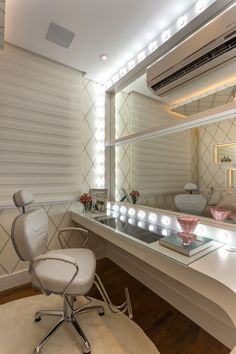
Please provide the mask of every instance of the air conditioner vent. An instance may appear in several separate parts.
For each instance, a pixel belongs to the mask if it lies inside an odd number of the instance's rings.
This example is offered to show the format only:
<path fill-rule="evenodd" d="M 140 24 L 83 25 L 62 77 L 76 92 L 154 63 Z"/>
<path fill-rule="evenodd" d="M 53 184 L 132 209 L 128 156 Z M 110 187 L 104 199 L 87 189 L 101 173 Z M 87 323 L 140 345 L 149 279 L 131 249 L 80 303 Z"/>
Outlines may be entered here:
<path fill-rule="evenodd" d="M 236 37 L 234 37 L 225 42 L 217 47 L 211 50 L 207 53 L 201 56 L 187 65 L 183 66 L 183 67 L 172 74 L 168 76 L 164 79 L 151 86 L 152 90 L 155 92 L 177 80 L 183 76 L 195 70 L 212 61 L 218 57 L 236 48 Z"/>

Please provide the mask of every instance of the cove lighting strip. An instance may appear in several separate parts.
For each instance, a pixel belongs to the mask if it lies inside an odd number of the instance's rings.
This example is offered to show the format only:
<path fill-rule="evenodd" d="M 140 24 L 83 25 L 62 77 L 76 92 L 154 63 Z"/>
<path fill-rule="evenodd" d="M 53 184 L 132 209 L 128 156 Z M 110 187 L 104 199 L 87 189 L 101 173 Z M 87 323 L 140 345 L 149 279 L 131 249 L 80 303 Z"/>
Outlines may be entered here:
<path fill-rule="evenodd" d="M 174 22 L 164 31 L 159 35 L 150 43 L 138 53 L 129 61 L 121 68 L 116 71 L 113 76 L 108 79 L 105 84 L 105 89 L 109 89 L 111 86 L 117 82 L 124 76 L 158 48 L 180 30 L 183 28 L 197 16 L 213 3 L 216 0 L 198 0 L 188 11 L 181 16 Z"/>
<path fill-rule="evenodd" d="M 96 125 L 95 135 L 96 145 L 96 156 L 95 160 L 96 180 L 96 187 L 99 188 L 104 188 L 105 184 L 105 91 L 103 86 L 98 84 L 97 88 L 97 92 L 95 105 L 96 117 L 95 125 Z"/>
<path fill-rule="evenodd" d="M 176 103 L 171 106 L 171 110 L 175 109 L 182 106 L 193 102 L 201 99 L 210 95 L 215 94 L 219 92 L 228 88 L 230 88 L 236 85 L 236 79 L 228 82 L 222 83 L 222 85 L 220 86 L 211 87 L 193 96 L 193 94 L 190 98 L 184 99 Z"/>

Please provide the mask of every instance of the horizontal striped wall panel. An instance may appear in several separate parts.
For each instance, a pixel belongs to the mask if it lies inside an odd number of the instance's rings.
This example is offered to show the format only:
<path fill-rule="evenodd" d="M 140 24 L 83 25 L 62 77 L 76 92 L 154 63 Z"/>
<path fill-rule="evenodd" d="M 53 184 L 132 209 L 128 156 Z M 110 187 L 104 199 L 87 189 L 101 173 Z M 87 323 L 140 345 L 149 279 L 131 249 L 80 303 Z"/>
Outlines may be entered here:
<path fill-rule="evenodd" d="M 155 138 L 131 144 L 131 174 L 132 188 L 140 191 L 142 195 L 168 194 L 183 190 L 184 185 L 191 180 L 191 131 L 188 130 L 165 137 Z M 161 124 L 173 121 L 173 118 L 169 115 L 166 107 L 155 100 L 136 93 L 131 93 L 131 100 L 132 131 L 140 131 Z"/>
<path fill-rule="evenodd" d="M 0 181 L 0 205 L 11 205 L 12 194 L 19 189 L 30 189 L 37 199 L 42 202 L 73 199 L 79 195 L 82 177 L 82 127 L 83 111 L 82 96 L 83 82 L 82 73 L 47 59 L 8 44 L 0 54 Z"/>

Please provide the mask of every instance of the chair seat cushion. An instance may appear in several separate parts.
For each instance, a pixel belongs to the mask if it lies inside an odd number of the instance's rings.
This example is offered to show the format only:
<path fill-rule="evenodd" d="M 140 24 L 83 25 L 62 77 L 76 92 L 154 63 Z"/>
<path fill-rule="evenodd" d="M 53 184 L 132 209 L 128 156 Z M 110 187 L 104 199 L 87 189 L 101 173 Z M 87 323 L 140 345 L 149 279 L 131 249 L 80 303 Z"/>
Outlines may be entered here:
<path fill-rule="evenodd" d="M 75 260 L 79 268 L 79 272 L 69 287 L 67 293 L 69 295 L 84 295 L 88 293 L 93 284 L 94 276 L 96 268 L 96 259 L 92 250 L 79 248 L 77 249 L 61 249 L 47 252 L 45 256 L 55 255 L 68 256 Z M 62 294 L 76 270 L 72 264 L 56 260 L 47 260 L 45 261 L 41 261 L 35 265 L 35 270 L 42 285 L 49 293 Z M 32 272 L 32 282 L 34 286 L 40 288 L 39 282 L 36 276 Z"/>

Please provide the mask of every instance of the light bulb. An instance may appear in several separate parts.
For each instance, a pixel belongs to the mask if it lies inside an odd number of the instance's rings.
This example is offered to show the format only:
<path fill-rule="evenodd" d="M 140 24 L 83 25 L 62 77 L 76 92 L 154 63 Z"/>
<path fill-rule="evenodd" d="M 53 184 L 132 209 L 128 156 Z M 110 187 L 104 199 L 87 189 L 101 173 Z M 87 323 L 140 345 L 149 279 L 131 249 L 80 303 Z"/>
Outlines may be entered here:
<path fill-rule="evenodd" d="M 196 11 L 199 13 L 203 11 L 206 7 L 206 1 L 204 0 L 199 0 L 196 4 Z"/>
<path fill-rule="evenodd" d="M 165 236 L 169 235 L 168 234 L 168 231 L 165 229 L 162 230 L 162 235 Z"/>
<path fill-rule="evenodd" d="M 152 213 L 150 214 L 149 215 L 148 219 L 153 222 L 155 222 L 157 218 L 156 214 Z"/>
<path fill-rule="evenodd" d="M 131 207 L 128 211 L 128 214 L 132 216 L 135 214 L 135 210 L 132 208 Z"/>
<path fill-rule="evenodd" d="M 152 41 L 149 45 L 149 49 L 150 53 L 151 53 L 157 49 L 157 44 L 155 40 L 153 43 Z"/>
<path fill-rule="evenodd" d="M 112 208 L 113 210 L 117 212 L 119 209 L 118 205 L 114 204 Z"/>
<path fill-rule="evenodd" d="M 177 21 L 177 25 L 179 29 L 183 28 L 185 26 L 187 22 L 187 20 L 186 16 L 181 16 Z"/>
<path fill-rule="evenodd" d="M 138 61 L 140 62 L 145 59 L 145 52 L 143 51 L 139 53 L 137 57 L 138 57 Z"/>
<path fill-rule="evenodd" d="M 170 31 L 168 30 L 167 30 L 163 32 L 161 38 L 162 36 L 162 40 L 164 41 L 167 41 L 169 39 L 170 35 Z"/>
<path fill-rule="evenodd" d="M 162 217 L 161 221 L 164 225 L 168 225 L 170 221 L 170 219 L 169 218 L 165 216 L 166 217 Z"/>
<path fill-rule="evenodd" d="M 116 83 L 119 79 L 119 75 L 117 74 L 115 74 L 112 78 L 113 83 Z"/>
<path fill-rule="evenodd" d="M 126 68 L 122 68 L 120 71 L 120 74 L 122 77 L 127 73 Z"/>
<path fill-rule="evenodd" d="M 142 219 L 145 217 L 145 212 L 141 210 L 141 211 L 138 212 L 138 217 Z"/>
<path fill-rule="evenodd" d="M 121 206 L 120 208 L 120 212 L 123 213 L 125 213 L 127 209 L 125 206 Z"/>
<path fill-rule="evenodd" d="M 130 60 L 132 61 L 129 61 L 128 66 L 129 70 L 133 69 L 135 65 L 135 64 L 134 60 Z"/>

